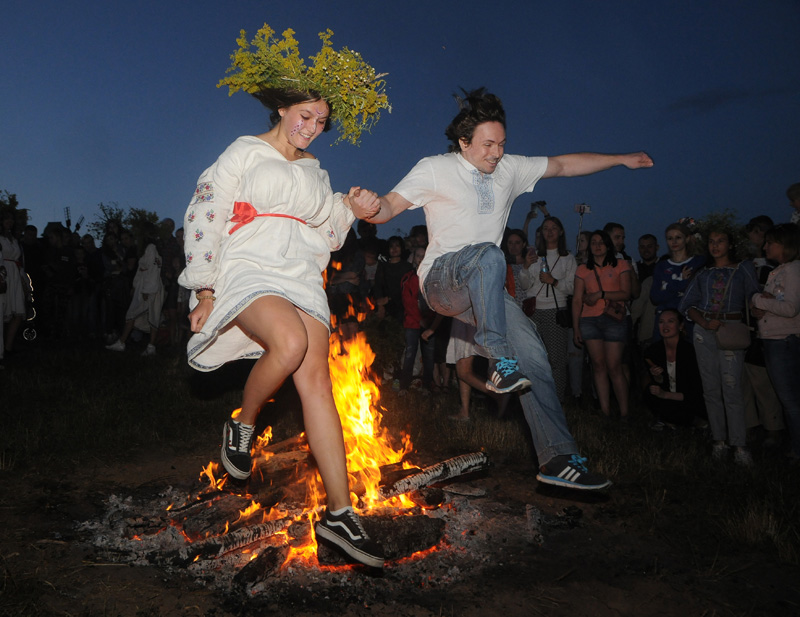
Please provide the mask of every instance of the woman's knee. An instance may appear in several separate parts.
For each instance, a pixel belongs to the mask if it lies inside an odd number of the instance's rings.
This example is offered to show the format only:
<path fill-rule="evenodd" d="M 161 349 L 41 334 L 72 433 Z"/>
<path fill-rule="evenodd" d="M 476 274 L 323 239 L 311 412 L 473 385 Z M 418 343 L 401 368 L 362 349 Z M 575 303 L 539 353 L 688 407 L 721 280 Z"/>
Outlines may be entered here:
<path fill-rule="evenodd" d="M 272 358 L 291 372 L 295 370 L 302 364 L 308 350 L 308 341 L 306 333 L 300 330 L 292 330 L 283 333 L 270 349 L 269 353 Z"/>

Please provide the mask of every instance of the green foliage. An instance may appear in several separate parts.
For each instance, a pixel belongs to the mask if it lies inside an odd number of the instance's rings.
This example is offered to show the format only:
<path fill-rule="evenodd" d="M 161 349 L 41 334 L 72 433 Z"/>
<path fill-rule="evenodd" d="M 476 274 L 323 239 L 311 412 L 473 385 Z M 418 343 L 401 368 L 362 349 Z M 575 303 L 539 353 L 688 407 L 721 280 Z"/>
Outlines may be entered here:
<path fill-rule="evenodd" d="M 735 210 L 727 209 L 717 212 L 711 212 L 704 217 L 696 221 L 692 229 L 696 236 L 699 247 L 704 251 L 706 250 L 709 236 L 711 232 L 719 232 L 727 234 L 728 237 L 737 251 L 737 256 L 740 258 L 744 257 L 744 249 L 746 248 L 748 240 L 744 225 L 737 222 L 737 214 Z"/>
<path fill-rule="evenodd" d="M 96 239 L 101 242 L 105 234 L 106 228 L 109 222 L 115 222 L 121 229 L 123 226 L 123 220 L 125 216 L 124 210 L 119 206 L 117 202 L 109 202 L 108 204 L 101 202 L 97 205 L 99 212 L 96 216 L 96 219 L 87 225 L 87 231 Z"/>
<path fill-rule="evenodd" d="M 265 24 L 248 44 L 245 30 L 241 30 L 237 43 L 240 48 L 231 55 L 232 65 L 226 70 L 230 74 L 218 82 L 217 87 L 229 86 L 229 96 L 240 90 L 253 94 L 265 88 L 292 89 L 307 92 L 316 91 L 330 104 L 333 120 L 340 134 L 337 142 L 345 140 L 358 145 L 362 131 L 369 131 L 379 119 L 381 109 L 391 110 L 385 90 L 384 74 L 377 74 L 374 68 L 364 61 L 360 54 L 345 47 L 335 52 L 330 41 L 334 33 L 330 29 L 318 35 L 323 43 L 320 52 L 308 58 L 309 64 L 300 56 L 298 43 L 292 29 L 284 30 L 282 39 L 276 39 L 272 28 Z"/>
<path fill-rule="evenodd" d="M 0 208 L 4 209 L 9 208 L 16 209 L 19 204 L 16 194 L 10 193 L 6 190 L 0 190 Z"/>
<path fill-rule="evenodd" d="M 16 194 L 10 193 L 6 190 L 0 190 L 0 215 L 10 211 L 14 217 L 17 228 L 21 228 L 25 226 L 29 219 L 28 210 L 23 208 L 19 208 L 19 203 Z"/>
<path fill-rule="evenodd" d="M 130 207 L 127 212 L 115 202 L 101 203 L 97 204 L 99 212 L 96 217 L 87 227 L 88 232 L 101 242 L 105 234 L 106 228 L 109 222 L 114 222 L 122 229 L 126 229 L 132 232 L 138 246 L 144 249 L 143 243 L 148 234 L 147 230 L 150 225 L 158 225 L 159 217 L 156 212 L 134 207 Z"/>

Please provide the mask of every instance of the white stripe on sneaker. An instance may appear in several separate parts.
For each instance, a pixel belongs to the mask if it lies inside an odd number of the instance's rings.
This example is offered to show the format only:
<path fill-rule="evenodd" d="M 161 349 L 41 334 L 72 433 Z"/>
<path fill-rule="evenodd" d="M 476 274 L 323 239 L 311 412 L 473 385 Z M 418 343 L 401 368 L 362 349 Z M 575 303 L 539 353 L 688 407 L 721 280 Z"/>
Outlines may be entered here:
<path fill-rule="evenodd" d="M 577 481 L 578 477 L 580 476 L 580 472 L 568 466 L 557 476 L 568 481 L 573 482 Z"/>
<path fill-rule="evenodd" d="M 352 541 L 359 541 L 363 539 L 363 536 L 359 535 L 353 535 L 349 527 L 344 523 L 340 521 L 331 521 L 329 518 L 326 522 L 327 527 L 340 527 L 345 530 Z"/>

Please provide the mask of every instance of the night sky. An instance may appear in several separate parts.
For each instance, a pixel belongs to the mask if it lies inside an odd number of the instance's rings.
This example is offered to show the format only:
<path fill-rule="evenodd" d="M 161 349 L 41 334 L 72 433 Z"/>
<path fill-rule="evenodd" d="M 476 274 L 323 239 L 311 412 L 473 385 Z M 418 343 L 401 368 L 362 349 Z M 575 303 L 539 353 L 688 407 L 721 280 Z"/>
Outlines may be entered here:
<path fill-rule="evenodd" d="M 583 227 L 593 229 L 612 219 L 626 225 L 633 255 L 638 235 L 650 231 L 662 239 L 664 226 L 683 216 L 700 217 L 712 210 L 735 209 L 741 221 L 763 213 L 782 223 L 792 215 L 784 190 L 800 178 L 800 5 L 797 1 L 731 2 L 533 2 L 266 2 L 48 2 L 31 0 L 3 2 L 0 44 L 0 188 L 15 194 L 41 232 L 48 221 L 63 221 L 63 208 L 71 207 L 73 224 L 82 213 L 90 223 L 100 202 L 153 210 L 180 223 L 199 174 L 239 135 L 265 132 L 269 113 L 252 97 L 215 86 L 225 74 L 240 28 L 251 38 L 265 21 L 279 33 L 292 27 L 305 57 L 319 50 L 318 32 L 332 28 L 334 49 L 345 45 L 360 52 L 386 78 L 392 110 L 358 146 L 332 146 L 333 131 L 317 139 L 310 149 L 329 172 L 335 191 L 359 184 L 385 194 L 422 157 L 447 151 L 444 129 L 458 110 L 452 96 L 458 89 L 485 86 L 505 101 L 508 125 L 508 154 L 553 155 L 578 151 L 619 152 L 645 150 L 656 160 L 654 169 L 631 172 L 620 168 L 587 178 L 546 180 L 516 202 L 509 225 L 520 227 L 531 200 L 546 200 L 552 213 L 562 218 L 572 238 L 577 230 L 576 202 L 592 205 Z M 421 211 L 404 213 L 378 230 L 383 238 L 422 222 Z"/>

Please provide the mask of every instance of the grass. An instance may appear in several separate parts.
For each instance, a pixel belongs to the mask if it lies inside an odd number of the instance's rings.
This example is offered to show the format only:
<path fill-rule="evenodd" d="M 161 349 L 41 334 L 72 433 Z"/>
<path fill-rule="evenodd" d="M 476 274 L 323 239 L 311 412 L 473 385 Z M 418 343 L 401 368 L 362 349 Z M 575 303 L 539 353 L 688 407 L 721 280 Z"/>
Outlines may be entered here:
<path fill-rule="evenodd" d="M 62 465 L 66 460 L 78 464 L 92 457 L 122 460 L 136 452 L 162 447 L 183 453 L 216 438 L 216 427 L 237 404 L 249 364 L 238 362 L 206 375 L 190 370 L 181 355 L 164 353 L 145 360 L 132 351 L 120 354 L 94 348 L 38 348 L 22 351 L 0 376 L 0 473 Z M 798 522 L 800 471 L 786 468 L 781 458 L 756 455 L 756 466 L 748 471 L 711 461 L 705 436 L 697 432 L 683 431 L 655 433 L 648 429 L 648 413 L 638 410 L 628 430 L 622 430 L 603 419 L 573 405 L 565 408 L 573 435 L 596 470 L 611 477 L 615 482 L 608 507 L 624 509 L 626 516 L 640 516 L 655 534 L 684 536 L 702 521 L 702 533 L 715 535 L 722 545 L 728 543 L 771 551 L 780 562 L 800 563 L 800 529 Z M 432 460 L 457 453 L 485 450 L 496 463 L 530 465 L 534 458 L 529 432 L 519 411 L 504 420 L 498 419 L 481 398 L 473 403 L 471 423 L 455 423 L 446 418 L 457 410 L 457 393 L 435 396 L 412 390 L 404 398 L 384 387 L 384 422 L 393 434 L 408 432 L 417 450 Z M 272 426 L 277 440 L 302 431 L 298 401 L 290 389 L 285 389 L 263 417 Z"/>

